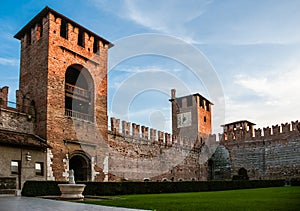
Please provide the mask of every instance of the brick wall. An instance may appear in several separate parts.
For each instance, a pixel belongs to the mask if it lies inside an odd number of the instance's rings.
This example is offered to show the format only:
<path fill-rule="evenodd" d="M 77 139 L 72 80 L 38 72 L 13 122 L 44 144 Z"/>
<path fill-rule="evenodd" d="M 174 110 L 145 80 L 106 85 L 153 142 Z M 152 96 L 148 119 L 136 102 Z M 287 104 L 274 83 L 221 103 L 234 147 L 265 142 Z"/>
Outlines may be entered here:
<path fill-rule="evenodd" d="M 132 123 L 123 121 L 122 123 L 122 127 L 120 127 L 120 120 L 112 118 L 111 123 L 112 128 L 108 135 L 109 151 L 109 171 L 119 179 L 124 178 L 131 180 L 142 180 L 146 178 L 153 180 L 160 180 L 164 179 L 171 180 L 207 180 L 207 161 L 214 151 L 216 143 L 215 136 L 209 136 L 205 146 L 201 145 L 195 140 L 190 140 L 170 135 L 170 134 L 159 131 Z"/>
<path fill-rule="evenodd" d="M 222 140 L 220 144 L 224 145 L 229 152 L 231 165 L 231 175 L 237 175 L 240 168 L 245 168 L 247 171 L 250 179 L 273 179 L 286 178 L 286 179 L 300 176 L 300 136 L 299 125 L 298 121 L 291 124 L 286 123 L 279 126 L 278 125 L 261 129 L 255 129 L 255 137 L 246 138 L 243 136 L 238 135 L 236 139 Z M 243 131 L 237 131 L 236 134 L 242 134 Z M 261 131 L 265 131 L 262 135 Z M 227 137 L 233 137 L 232 135 Z"/>

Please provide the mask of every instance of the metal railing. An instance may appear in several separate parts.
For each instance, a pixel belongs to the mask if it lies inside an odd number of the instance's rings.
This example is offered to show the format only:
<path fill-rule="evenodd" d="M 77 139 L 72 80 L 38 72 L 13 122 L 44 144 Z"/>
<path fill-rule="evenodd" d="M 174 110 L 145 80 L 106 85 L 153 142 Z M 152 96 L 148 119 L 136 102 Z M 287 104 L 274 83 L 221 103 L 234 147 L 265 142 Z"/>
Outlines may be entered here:
<path fill-rule="evenodd" d="M 75 111 L 69 109 L 65 109 L 65 116 L 71 117 L 75 118 L 80 119 L 91 122 L 94 122 L 94 118 L 93 115 L 83 113 Z"/>
<path fill-rule="evenodd" d="M 71 93 L 77 95 L 87 98 L 89 97 L 90 93 L 90 92 L 82 88 L 75 86 L 71 84 L 65 84 L 65 89 L 66 91 Z"/>

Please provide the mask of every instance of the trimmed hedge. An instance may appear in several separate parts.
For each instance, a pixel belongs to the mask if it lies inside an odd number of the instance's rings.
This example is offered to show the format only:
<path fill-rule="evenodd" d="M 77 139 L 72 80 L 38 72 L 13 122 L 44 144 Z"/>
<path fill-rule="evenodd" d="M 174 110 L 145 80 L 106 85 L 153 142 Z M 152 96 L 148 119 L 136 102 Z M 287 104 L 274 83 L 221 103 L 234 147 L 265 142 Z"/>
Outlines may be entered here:
<path fill-rule="evenodd" d="M 29 197 L 36 196 L 53 196 L 60 195 L 61 193 L 59 189 L 58 184 L 62 184 L 62 183 L 66 184 L 67 182 L 48 181 L 26 181 L 24 184 L 21 194 L 23 195 L 21 196 L 31 196 Z"/>
<path fill-rule="evenodd" d="M 300 186 L 300 178 L 292 178 L 290 181 L 290 185 L 293 186 Z"/>
<path fill-rule="evenodd" d="M 251 180 L 245 181 L 238 180 L 234 181 L 193 181 L 171 182 L 78 182 L 81 184 L 87 184 L 83 194 L 86 195 L 109 196 L 118 195 L 141 194 L 170 193 L 185 192 L 217 191 L 223 190 L 244 189 L 254 188 L 277 187 L 284 186 L 285 182 L 284 180 Z M 26 181 L 22 190 L 22 196 L 28 196 L 61 195 L 60 191 L 57 185 L 66 182 L 48 181 Z"/>

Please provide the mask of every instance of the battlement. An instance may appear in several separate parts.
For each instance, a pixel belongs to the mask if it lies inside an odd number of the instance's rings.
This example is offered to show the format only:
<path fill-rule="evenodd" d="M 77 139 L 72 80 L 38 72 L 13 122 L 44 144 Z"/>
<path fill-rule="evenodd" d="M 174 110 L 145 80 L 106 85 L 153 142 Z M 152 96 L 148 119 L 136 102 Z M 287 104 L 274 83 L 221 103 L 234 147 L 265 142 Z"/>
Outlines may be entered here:
<path fill-rule="evenodd" d="M 109 120 L 111 120 L 111 128 L 109 133 L 118 136 L 128 137 L 136 140 L 135 142 L 139 141 L 143 144 L 156 144 L 165 146 L 169 147 L 174 146 L 183 146 L 187 147 L 191 149 L 194 148 L 199 148 L 204 144 L 199 142 L 199 140 L 191 140 L 186 137 L 178 137 L 169 133 L 164 132 L 156 129 L 150 128 L 146 126 L 142 126 L 135 123 L 124 121 L 119 121 L 121 120 L 113 117 Z M 216 141 L 216 135 L 211 135 L 207 138 L 211 141 Z"/>
<path fill-rule="evenodd" d="M 1 88 L 0 89 L 0 109 L 4 110 L 8 112 L 19 113 L 27 114 L 30 119 L 35 117 L 35 110 L 33 101 L 31 101 L 28 95 L 25 95 L 25 96 L 18 90 L 17 89 L 16 94 L 17 102 L 14 102 L 8 101 L 8 97 L 9 87 L 5 86 Z"/>
<path fill-rule="evenodd" d="M 286 136 L 298 134 L 299 136 L 300 128 L 300 124 L 297 119 L 297 121 L 293 121 L 290 123 L 283 123 L 280 125 L 274 125 L 267 127 L 255 129 L 254 128 L 248 129 L 244 127 L 238 127 L 231 130 L 225 130 L 221 138 L 221 141 L 225 142 L 236 141 L 246 141 L 266 139 L 275 139 L 282 136 Z"/>
<path fill-rule="evenodd" d="M 71 20 L 63 15 L 48 7 L 46 7 L 37 15 L 25 26 L 17 33 L 14 37 L 22 41 L 22 48 L 25 48 L 37 42 L 41 38 L 51 34 L 56 34 L 68 41 L 73 45 L 77 45 L 83 48 L 87 51 L 95 54 L 99 54 L 101 48 L 105 47 L 107 48 L 112 45 L 110 42 L 104 39 L 91 31 Z"/>
<path fill-rule="evenodd" d="M 9 88 L 7 86 L 3 86 L 5 87 L 0 88 L 0 107 L 5 107 L 3 108 L 7 107 L 8 97 L 8 92 Z"/>

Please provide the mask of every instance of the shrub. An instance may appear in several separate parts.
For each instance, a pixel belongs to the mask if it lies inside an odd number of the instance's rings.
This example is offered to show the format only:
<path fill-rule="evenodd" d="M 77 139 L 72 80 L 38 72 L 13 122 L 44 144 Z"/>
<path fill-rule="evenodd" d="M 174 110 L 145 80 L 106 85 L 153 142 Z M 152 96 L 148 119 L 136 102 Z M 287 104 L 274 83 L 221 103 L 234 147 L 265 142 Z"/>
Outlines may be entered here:
<path fill-rule="evenodd" d="M 102 182 L 79 182 L 82 184 L 87 184 L 83 194 L 86 195 L 109 196 L 116 195 L 143 194 L 166 193 L 189 192 L 214 191 L 226 190 L 241 189 L 254 188 L 275 187 L 284 186 L 284 180 L 236 180 L 232 181 L 193 181 L 171 182 Z M 60 195 L 60 192 L 58 186 L 59 183 L 65 183 L 67 182 L 47 181 L 26 181 L 23 188 L 22 193 L 23 196 L 31 196 L 54 195 Z"/>
<path fill-rule="evenodd" d="M 300 178 L 292 178 L 290 182 L 291 186 L 300 186 Z"/>
<path fill-rule="evenodd" d="M 58 184 L 65 183 L 67 182 L 49 181 L 26 181 L 24 184 L 22 191 L 22 195 L 25 196 L 36 196 L 55 195 L 59 195 L 61 194 L 59 189 Z"/>

